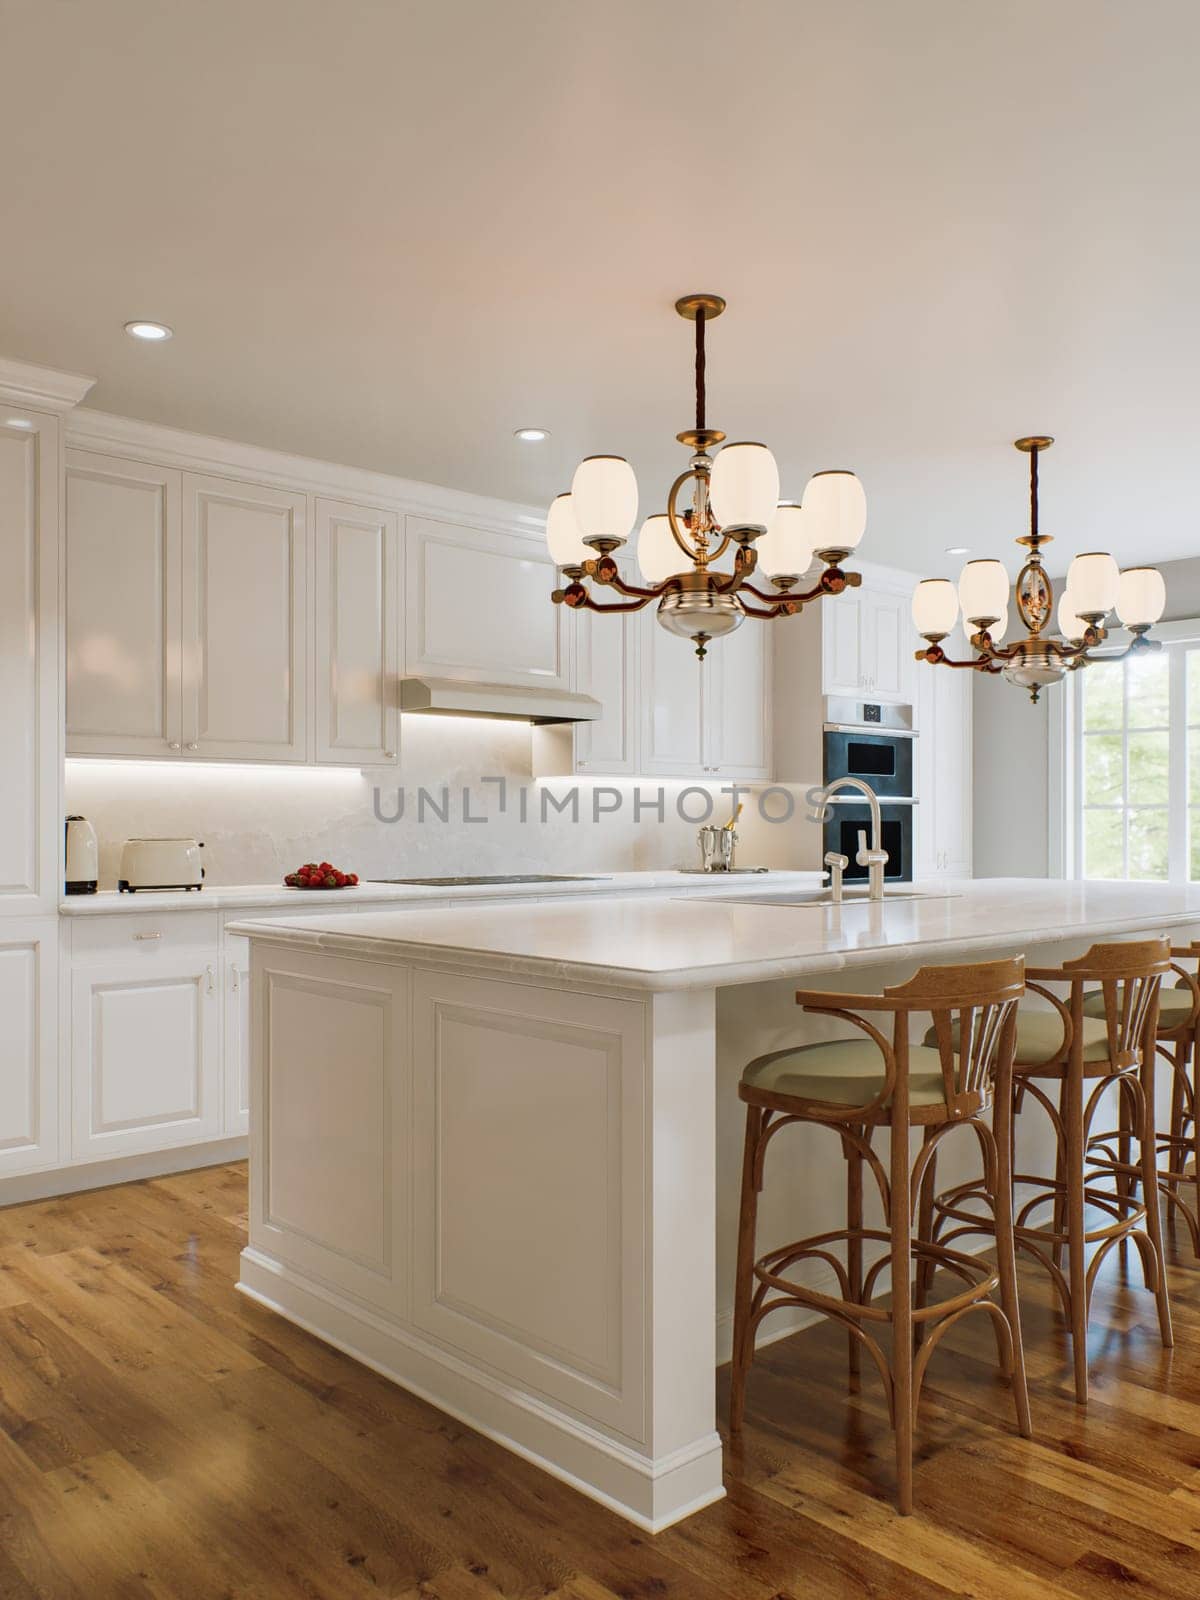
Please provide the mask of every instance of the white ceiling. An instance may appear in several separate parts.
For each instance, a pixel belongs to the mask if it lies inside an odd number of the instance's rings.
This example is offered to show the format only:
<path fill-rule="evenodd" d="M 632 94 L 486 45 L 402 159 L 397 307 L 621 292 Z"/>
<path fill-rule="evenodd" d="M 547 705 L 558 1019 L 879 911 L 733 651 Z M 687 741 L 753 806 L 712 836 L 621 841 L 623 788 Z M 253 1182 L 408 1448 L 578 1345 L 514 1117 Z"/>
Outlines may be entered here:
<path fill-rule="evenodd" d="M 546 502 L 587 452 L 627 453 L 639 473 L 645 511 L 658 508 L 685 455 L 672 436 L 691 421 L 690 333 L 670 308 L 681 292 L 716 290 L 731 306 L 710 334 L 710 424 L 774 447 L 790 494 L 821 466 L 854 466 L 872 506 L 863 556 L 939 573 L 958 567 L 946 544 L 1015 559 L 1025 516 L 1025 462 L 1008 445 L 1019 432 L 1050 431 L 1060 440 L 1043 466 L 1043 520 L 1058 567 L 1076 550 L 1110 546 L 1123 562 L 1200 554 L 1200 211 L 1196 199 L 1200 6 L 1167 0 L 863 0 L 677 4 L 659 0 L 393 0 L 0 0 L 0 354 L 97 375 L 96 407 L 524 501 Z M 133 316 L 165 319 L 177 332 L 163 347 L 138 346 L 121 329 Z M 554 430 L 541 447 L 511 438 L 522 423 Z"/>

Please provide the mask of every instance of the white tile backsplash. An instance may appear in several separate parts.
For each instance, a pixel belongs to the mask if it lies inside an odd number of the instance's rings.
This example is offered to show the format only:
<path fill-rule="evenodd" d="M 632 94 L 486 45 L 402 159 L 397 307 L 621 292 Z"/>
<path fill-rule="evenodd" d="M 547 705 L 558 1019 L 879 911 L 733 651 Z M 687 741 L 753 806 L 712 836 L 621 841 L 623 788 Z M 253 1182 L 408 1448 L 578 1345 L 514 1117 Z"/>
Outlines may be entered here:
<path fill-rule="evenodd" d="M 91 818 L 100 839 L 102 888 L 115 886 L 121 842 L 131 836 L 188 835 L 204 840 L 208 881 L 221 884 L 269 882 L 309 859 L 329 859 L 364 878 L 531 871 L 649 870 L 696 863 L 696 823 L 679 819 L 675 806 L 681 790 L 694 789 L 684 805 L 701 808 L 700 789 L 713 794 L 715 822 L 728 816 L 729 798 L 716 786 L 652 780 L 553 780 L 534 783 L 530 775 L 530 729 L 523 724 L 434 717 L 404 718 L 401 776 L 338 769 L 205 763 L 69 760 L 66 769 L 66 809 Z M 789 823 L 767 824 L 758 813 L 759 789 L 747 791 L 737 858 L 740 864 L 812 869 L 820 864 L 820 830 L 804 819 L 803 792 L 795 789 L 795 815 Z M 572 788 L 579 790 L 580 820 L 541 811 L 542 790 L 559 799 Z M 593 790 L 619 791 L 621 810 L 592 819 Z M 439 821 L 427 799 L 419 816 L 419 789 L 425 788 L 440 807 L 443 784 L 451 791 L 449 821 Z M 377 820 L 374 805 L 376 776 L 382 816 L 394 814 L 398 786 L 404 793 L 404 816 L 398 823 Z M 650 805 L 662 787 L 667 820 L 660 823 Z M 506 808 L 501 812 L 499 785 L 484 778 L 506 780 Z M 463 788 L 469 789 L 468 815 L 484 821 L 463 821 Z M 785 802 L 779 793 L 768 798 L 768 810 L 779 811 Z M 644 799 L 641 819 L 634 819 L 634 790 Z M 526 821 L 520 818 L 520 789 L 526 789 Z"/>

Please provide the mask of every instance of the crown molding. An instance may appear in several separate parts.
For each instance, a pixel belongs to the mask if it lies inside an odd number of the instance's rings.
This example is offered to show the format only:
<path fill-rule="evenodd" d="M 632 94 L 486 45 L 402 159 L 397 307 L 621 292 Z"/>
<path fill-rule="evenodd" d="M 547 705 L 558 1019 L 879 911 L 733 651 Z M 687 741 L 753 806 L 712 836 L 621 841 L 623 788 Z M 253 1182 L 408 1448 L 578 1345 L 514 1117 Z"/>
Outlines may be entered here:
<path fill-rule="evenodd" d="M 78 405 L 95 384 L 96 378 L 59 371 L 0 357 L 0 403 L 63 414 L 70 411 Z"/>
<path fill-rule="evenodd" d="M 541 541 L 545 526 L 544 509 L 369 470 L 302 456 L 82 408 L 72 412 L 66 426 L 67 445 L 101 454 L 130 456 L 164 466 L 221 477 L 252 476 L 255 481 L 295 492 L 310 493 L 412 515 L 443 519 L 481 528 L 503 530 Z"/>

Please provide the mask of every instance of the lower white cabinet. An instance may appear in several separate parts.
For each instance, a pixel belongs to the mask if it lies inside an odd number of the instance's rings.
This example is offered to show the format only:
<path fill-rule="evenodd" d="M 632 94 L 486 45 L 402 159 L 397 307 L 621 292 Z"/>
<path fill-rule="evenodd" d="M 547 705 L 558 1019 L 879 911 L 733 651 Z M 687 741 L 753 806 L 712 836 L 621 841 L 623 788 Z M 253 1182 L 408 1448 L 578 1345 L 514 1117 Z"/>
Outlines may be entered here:
<path fill-rule="evenodd" d="M 244 1135 L 249 1131 L 250 1017 L 250 942 L 241 936 L 225 935 L 222 968 L 222 994 L 224 1010 L 223 1049 L 224 1131 L 229 1137 Z"/>
<path fill-rule="evenodd" d="M 54 1165 L 59 1159 L 58 1074 L 58 917 L 0 919 L 0 1178 Z"/>
<path fill-rule="evenodd" d="M 206 913 L 166 913 L 81 922 L 73 931 L 71 993 L 71 1154 L 77 1160 L 99 1160 L 217 1139 L 223 1132 L 221 1009 L 217 918 Z"/>

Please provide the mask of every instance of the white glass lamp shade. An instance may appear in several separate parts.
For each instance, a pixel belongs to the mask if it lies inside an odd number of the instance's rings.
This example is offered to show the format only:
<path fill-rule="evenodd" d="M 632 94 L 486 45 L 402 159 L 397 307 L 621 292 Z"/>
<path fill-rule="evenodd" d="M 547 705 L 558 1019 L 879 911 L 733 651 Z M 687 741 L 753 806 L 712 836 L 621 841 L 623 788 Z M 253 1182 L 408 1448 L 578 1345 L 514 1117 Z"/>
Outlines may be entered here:
<path fill-rule="evenodd" d="M 812 561 L 813 543 L 808 531 L 808 521 L 801 505 L 788 502 L 779 504 L 766 533 L 760 536 L 755 545 L 758 567 L 770 577 L 798 578 L 807 571 Z"/>
<path fill-rule="evenodd" d="M 1085 553 L 1075 557 L 1068 568 L 1067 589 L 1072 594 L 1079 616 L 1105 615 L 1113 609 L 1117 599 L 1120 574 L 1114 558 L 1106 553 Z"/>
<path fill-rule="evenodd" d="M 814 548 L 818 553 L 828 550 L 849 552 L 857 547 L 865 533 L 867 510 L 865 491 L 854 473 L 844 470 L 822 471 L 810 478 L 802 497 Z"/>
<path fill-rule="evenodd" d="M 714 518 L 721 528 L 758 528 L 766 531 L 774 519 L 779 499 L 780 482 L 778 468 L 773 455 L 765 445 L 749 442 L 736 442 L 722 447 L 713 461 L 709 481 L 709 499 Z"/>
<path fill-rule="evenodd" d="M 1165 584 L 1160 572 L 1155 568 L 1139 567 L 1120 572 L 1116 605 L 1117 613 L 1126 627 L 1149 626 L 1160 620 L 1166 604 Z"/>
<path fill-rule="evenodd" d="M 1002 563 L 996 560 L 977 560 L 965 564 L 959 579 L 958 595 L 963 617 L 969 622 L 999 618 L 1007 612 L 1009 589 L 1008 573 Z"/>
<path fill-rule="evenodd" d="M 613 456 L 593 456 L 584 459 L 577 468 L 572 481 L 571 493 L 575 517 L 582 539 L 589 544 L 598 539 L 625 543 L 636 519 L 638 503 L 637 481 L 632 468 L 626 459 Z"/>
<path fill-rule="evenodd" d="M 1060 597 L 1057 610 L 1057 623 L 1060 635 L 1071 643 L 1082 640 L 1088 625 L 1078 614 L 1075 597 L 1068 588 Z"/>
<path fill-rule="evenodd" d="M 655 514 L 645 520 L 639 534 L 637 544 L 637 560 L 642 577 L 647 584 L 657 585 L 682 572 L 689 570 L 690 563 L 673 536 L 668 517 L 664 514 Z"/>
<path fill-rule="evenodd" d="M 578 567 L 595 554 L 583 541 L 576 521 L 572 494 L 564 493 L 557 496 L 551 504 L 547 515 L 546 528 L 547 543 L 553 560 L 558 567 Z"/>
<path fill-rule="evenodd" d="M 953 630 L 958 617 L 958 599 L 953 583 L 945 579 L 928 579 L 917 584 L 913 592 L 912 605 L 912 617 L 917 630 L 922 636 L 945 636 Z"/>

